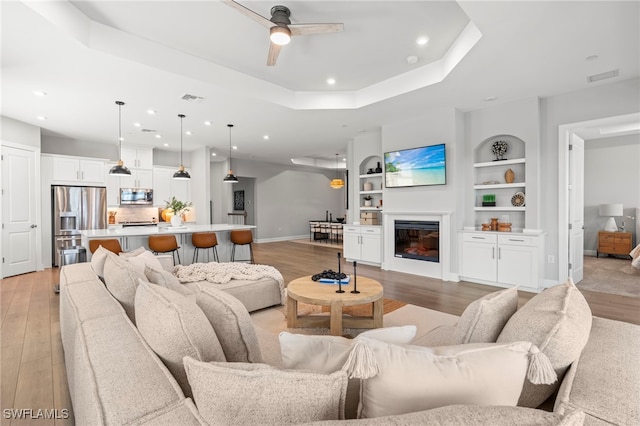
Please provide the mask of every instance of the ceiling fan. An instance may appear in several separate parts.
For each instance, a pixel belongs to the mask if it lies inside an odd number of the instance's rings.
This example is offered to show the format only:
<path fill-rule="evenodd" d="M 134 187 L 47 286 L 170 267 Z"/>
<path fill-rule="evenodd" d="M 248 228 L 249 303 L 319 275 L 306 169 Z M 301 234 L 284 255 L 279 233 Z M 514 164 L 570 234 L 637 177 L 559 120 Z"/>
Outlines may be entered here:
<path fill-rule="evenodd" d="M 343 31 L 344 25 L 341 23 L 298 24 L 291 24 L 290 18 L 290 9 L 284 6 L 278 5 L 271 7 L 271 18 L 268 19 L 232 0 L 223 0 L 223 2 L 262 25 L 269 28 L 271 41 L 266 65 L 271 66 L 275 65 L 282 46 L 288 44 L 292 36 L 339 32 Z"/>

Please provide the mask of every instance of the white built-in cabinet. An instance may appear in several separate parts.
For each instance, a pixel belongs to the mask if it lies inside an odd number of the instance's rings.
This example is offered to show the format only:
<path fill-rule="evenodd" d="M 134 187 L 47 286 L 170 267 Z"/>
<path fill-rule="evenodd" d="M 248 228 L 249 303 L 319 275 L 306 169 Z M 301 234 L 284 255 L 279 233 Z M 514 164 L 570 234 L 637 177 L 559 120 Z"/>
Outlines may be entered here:
<path fill-rule="evenodd" d="M 517 286 L 523 290 L 532 291 L 538 291 L 543 288 L 543 272 L 544 234 L 530 235 L 519 233 L 480 231 L 462 231 L 462 253 L 460 265 L 461 280 L 506 287 Z"/>
<path fill-rule="evenodd" d="M 153 167 L 153 151 L 151 148 L 135 147 L 127 147 L 123 146 L 121 152 L 122 160 L 124 161 L 124 165 L 130 169 L 144 169 L 151 170 Z"/>
<path fill-rule="evenodd" d="M 191 201 L 190 192 L 190 180 L 185 180 L 173 179 L 173 175 L 177 171 L 177 167 L 154 166 L 153 172 L 154 206 L 164 207 L 169 199 L 174 196 L 179 200 L 185 202 Z"/>
<path fill-rule="evenodd" d="M 382 226 L 343 225 L 343 249 L 345 259 L 352 261 L 361 261 L 366 263 L 379 264 L 383 261 L 381 252 L 382 246 Z"/>
<path fill-rule="evenodd" d="M 105 160 L 68 156 L 52 155 L 52 183 L 56 184 L 95 185 L 105 185 Z"/>

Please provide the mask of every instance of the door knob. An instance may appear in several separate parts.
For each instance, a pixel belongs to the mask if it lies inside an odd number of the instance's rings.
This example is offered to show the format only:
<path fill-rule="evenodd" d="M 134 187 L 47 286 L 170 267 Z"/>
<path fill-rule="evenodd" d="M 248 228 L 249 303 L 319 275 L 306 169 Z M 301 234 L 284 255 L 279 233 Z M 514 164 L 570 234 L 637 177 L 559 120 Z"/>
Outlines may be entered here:
<path fill-rule="evenodd" d="M 37 226 L 37 224 L 33 224 L 29 227 L 34 228 L 38 227 Z"/>

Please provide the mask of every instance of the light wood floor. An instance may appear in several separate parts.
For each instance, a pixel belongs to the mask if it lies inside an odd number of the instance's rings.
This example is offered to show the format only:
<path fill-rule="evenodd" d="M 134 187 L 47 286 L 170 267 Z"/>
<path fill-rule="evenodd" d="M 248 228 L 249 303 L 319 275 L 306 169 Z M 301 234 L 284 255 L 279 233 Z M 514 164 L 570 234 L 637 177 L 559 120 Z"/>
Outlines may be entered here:
<path fill-rule="evenodd" d="M 54 294 L 53 287 L 58 281 L 58 270 L 54 269 L 7 278 L 0 282 L 1 322 L 0 344 L 1 348 L 1 408 L 46 409 L 70 409 L 59 323 L 59 296 Z M 394 272 L 383 271 L 379 268 L 359 264 L 357 274 L 378 280 L 384 285 L 385 297 L 456 315 L 460 315 L 470 302 L 498 288 L 463 282 L 455 283 Z M 254 252 L 256 263 L 272 265 L 279 269 L 287 282 L 295 278 L 319 272 L 325 269 L 337 269 L 337 249 L 287 242 L 254 244 Z M 633 323 L 640 324 L 640 298 L 635 298 L 583 291 L 594 315 Z M 72 424 L 72 420 L 9 420 L 0 415 L 0 425 L 33 423 L 39 425 Z M 520 306 L 534 295 L 520 291 Z M 353 266 L 342 263 L 347 272 L 351 272 Z"/>

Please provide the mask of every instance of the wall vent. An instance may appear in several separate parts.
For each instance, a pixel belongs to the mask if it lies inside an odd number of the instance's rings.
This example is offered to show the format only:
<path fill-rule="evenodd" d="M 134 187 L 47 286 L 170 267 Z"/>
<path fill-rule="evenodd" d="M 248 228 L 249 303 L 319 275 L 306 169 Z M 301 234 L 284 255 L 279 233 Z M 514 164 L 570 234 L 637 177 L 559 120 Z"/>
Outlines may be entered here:
<path fill-rule="evenodd" d="M 192 103 L 199 103 L 203 101 L 204 99 L 205 98 L 189 94 L 186 94 L 182 96 L 181 99 Z"/>
<path fill-rule="evenodd" d="M 145 133 L 154 133 L 158 132 L 154 129 L 149 129 L 144 128 L 140 129 L 140 132 Z"/>
<path fill-rule="evenodd" d="M 617 69 L 609 71 L 603 73 L 587 76 L 587 82 L 590 83 L 610 78 L 616 77 L 619 75 L 619 71 L 620 70 Z"/>

